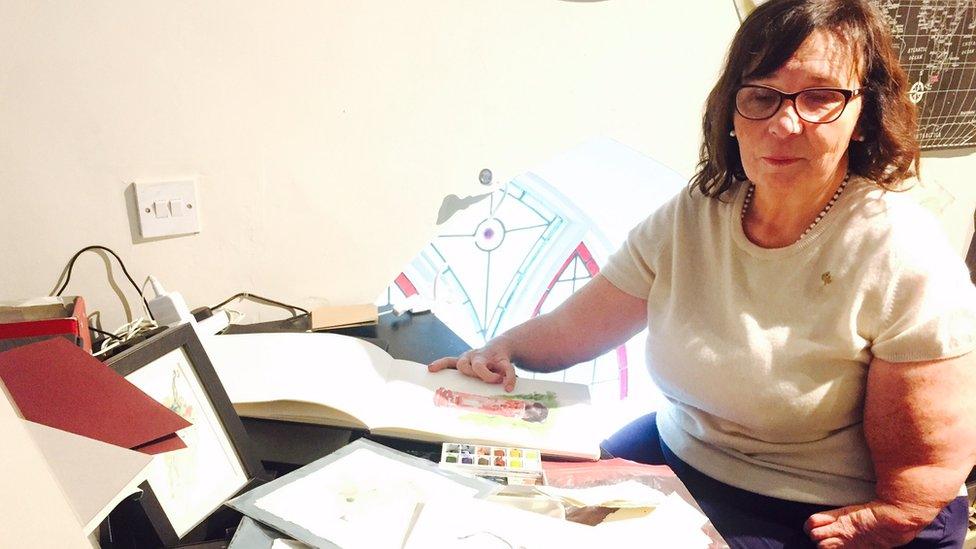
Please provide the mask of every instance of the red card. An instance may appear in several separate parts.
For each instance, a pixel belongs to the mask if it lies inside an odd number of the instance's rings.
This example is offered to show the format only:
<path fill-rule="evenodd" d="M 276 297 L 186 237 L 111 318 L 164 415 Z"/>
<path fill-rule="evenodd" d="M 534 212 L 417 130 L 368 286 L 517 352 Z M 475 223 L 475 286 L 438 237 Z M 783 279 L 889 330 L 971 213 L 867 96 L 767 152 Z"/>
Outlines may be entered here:
<path fill-rule="evenodd" d="M 191 425 L 188 421 L 154 400 L 109 367 L 78 347 L 61 338 L 53 338 L 0 353 L 0 376 L 25 419 L 98 440 L 150 454 L 186 447 L 175 432 Z"/>

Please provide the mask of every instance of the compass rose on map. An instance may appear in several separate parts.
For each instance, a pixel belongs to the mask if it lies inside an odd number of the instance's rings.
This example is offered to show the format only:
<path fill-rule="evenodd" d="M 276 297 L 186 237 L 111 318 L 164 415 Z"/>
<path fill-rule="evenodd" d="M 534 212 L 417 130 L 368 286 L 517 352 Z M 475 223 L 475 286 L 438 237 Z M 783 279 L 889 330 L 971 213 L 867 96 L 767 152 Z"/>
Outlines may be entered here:
<path fill-rule="evenodd" d="M 926 91 L 925 86 L 922 82 L 915 82 L 910 89 L 909 94 L 909 98 L 914 104 L 918 104 L 922 99 Z"/>

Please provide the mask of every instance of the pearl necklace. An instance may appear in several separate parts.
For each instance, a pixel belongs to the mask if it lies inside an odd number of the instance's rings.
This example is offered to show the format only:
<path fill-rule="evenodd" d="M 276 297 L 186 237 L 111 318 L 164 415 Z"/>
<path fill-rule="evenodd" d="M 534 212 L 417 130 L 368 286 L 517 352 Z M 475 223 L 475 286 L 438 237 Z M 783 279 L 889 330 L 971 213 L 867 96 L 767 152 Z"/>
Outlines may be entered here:
<path fill-rule="evenodd" d="M 849 180 L 849 174 L 847 174 L 833 195 L 825 206 L 818 214 L 814 220 L 798 238 L 794 243 L 798 242 L 810 233 L 814 228 L 824 217 L 841 195 Z M 755 190 L 755 186 L 751 181 L 743 202 L 741 213 L 741 219 L 744 220 L 751 202 Z"/>

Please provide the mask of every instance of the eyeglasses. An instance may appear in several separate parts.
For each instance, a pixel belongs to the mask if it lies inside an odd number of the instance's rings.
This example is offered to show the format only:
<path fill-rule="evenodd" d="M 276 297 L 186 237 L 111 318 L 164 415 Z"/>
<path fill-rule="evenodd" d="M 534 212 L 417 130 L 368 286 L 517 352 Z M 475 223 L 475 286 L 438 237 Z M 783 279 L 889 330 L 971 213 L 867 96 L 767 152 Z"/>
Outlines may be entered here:
<path fill-rule="evenodd" d="M 793 93 L 785 93 L 771 87 L 759 85 L 743 85 L 737 91 L 735 97 L 735 108 L 740 115 L 749 120 L 763 120 L 772 117 L 780 108 L 784 100 L 790 100 L 797 115 L 807 122 L 820 124 L 833 122 L 839 118 L 850 101 L 862 93 L 862 89 L 810 88 Z"/>

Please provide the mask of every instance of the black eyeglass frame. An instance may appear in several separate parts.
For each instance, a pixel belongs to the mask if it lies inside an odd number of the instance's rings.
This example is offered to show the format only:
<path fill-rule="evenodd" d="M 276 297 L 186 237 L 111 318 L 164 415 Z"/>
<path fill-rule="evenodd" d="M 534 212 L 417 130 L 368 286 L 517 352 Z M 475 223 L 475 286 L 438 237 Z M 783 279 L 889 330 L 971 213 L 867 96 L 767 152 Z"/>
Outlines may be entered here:
<path fill-rule="evenodd" d="M 809 123 L 818 124 L 824 124 L 834 122 L 841 117 L 851 100 L 863 94 L 864 88 L 851 89 L 827 87 L 814 87 L 808 88 L 792 93 L 787 93 L 769 86 L 754 84 L 746 84 L 738 87 L 735 92 L 733 99 L 735 110 L 739 115 L 748 120 L 758 121 L 768 119 L 775 115 L 781 108 L 784 100 L 788 100 L 792 103 L 793 109 L 799 118 Z M 843 95 L 844 99 L 844 104 L 835 117 L 829 120 L 820 121 L 810 120 L 806 118 L 799 112 L 796 101 L 797 97 L 802 94 L 811 91 L 828 91 L 837 92 Z M 737 98 L 740 92 L 747 88 L 758 88 L 772 91 L 778 94 L 779 100 L 775 108 L 766 117 L 754 118 L 746 115 L 740 111 Z"/>

